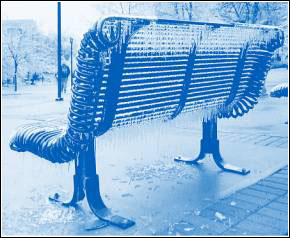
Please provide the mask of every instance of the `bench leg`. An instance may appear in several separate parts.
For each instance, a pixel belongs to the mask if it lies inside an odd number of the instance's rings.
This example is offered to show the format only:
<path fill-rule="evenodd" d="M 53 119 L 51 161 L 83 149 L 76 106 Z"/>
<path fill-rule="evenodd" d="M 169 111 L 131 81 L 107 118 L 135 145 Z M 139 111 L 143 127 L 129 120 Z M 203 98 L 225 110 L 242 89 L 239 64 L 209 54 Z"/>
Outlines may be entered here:
<path fill-rule="evenodd" d="M 75 161 L 75 170 L 76 172 L 74 176 L 73 177 L 73 185 L 74 183 L 73 195 L 72 199 L 68 202 L 64 202 L 59 199 L 59 197 L 58 193 L 54 193 L 56 194 L 52 197 L 48 197 L 50 201 L 59 203 L 64 206 L 68 207 L 71 206 L 76 208 L 78 207 L 77 204 L 79 201 L 83 200 L 85 196 L 84 189 L 83 177 L 81 172 L 82 170 L 82 166 L 84 166 L 79 163 L 80 162 L 77 158 Z"/>
<path fill-rule="evenodd" d="M 96 172 L 96 164 L 95 157 L 94 140 L 89 147 L 84 159 L 85 159 L 85 191 L 87 198 L 88 203 L 91 210 L 99 219 L 111 225 L 113 225 L 123 229 L 129 228 L 135 224 L 135 222 L 117 215 L 113 214 L 110 209 L 107 208 L 103 201 L 101 197 L 99 185 L 99 178 Z"/>
<path fill-rule="evenodd" d="M 207 121 L 203 121 L 203 137 L 201 141 L 201 148 L 199 156 L 195 159 L 184 159 L 181 157 L 176 157 L 174 160 L 177 162 L 183 162 L 187 164 L 197 164 L 200 160 L 204 159 L 206 154 L 212 154 L 214 160 L 217 166 L 226 172 L 230 172 L 239 174 L 244 175 L 248 174 L 250 172 L 249 170 L 225 163 L 220 153 L 219 146 L 219 141 L 217 138 L 217 119 L 215 118 Z"/>

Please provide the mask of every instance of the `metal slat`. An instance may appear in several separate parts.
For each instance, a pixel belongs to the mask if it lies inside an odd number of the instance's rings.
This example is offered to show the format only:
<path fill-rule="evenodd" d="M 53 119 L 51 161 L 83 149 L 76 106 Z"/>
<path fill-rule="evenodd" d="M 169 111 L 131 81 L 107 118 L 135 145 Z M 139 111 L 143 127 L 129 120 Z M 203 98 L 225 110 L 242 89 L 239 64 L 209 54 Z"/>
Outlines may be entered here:
<path fill-rule="evenodd" d="M 189 88 L 191 89 L 192 88 L 207 87 L 209 86 L 222 85 L 229 83 L 232 83 L 232 78 L 226 80 L 222 79 L 224 80 L 214 81 L 205 81 L 197 83 L 193 81 L 191 83 Z"/>
<path fill-rule="evenodd" d="M 145 104 L 138 107 L 134 106 L 132 107 L 118 108 L 116 114 L 132 112 L 137 112 L 139 111 L 148 109 L 153 110 L 158 107 L 163 108 L 166 110 L 166 107 L 176 105 L 178 105 L 178 99 L 170 101 L 165 101 L 161 102 L 159 101 L 155 103 L 149 104 Z"/>
<path fill-rule="evenodd" d="M 142 84 L 130 84 L 123 86 L 122 84 L 120 91 L 133 90 L 143 89 L 148 88 L 153 88 L 167 86 L 181 86 L 181 82 L 171 81 L 160 81 L 158 82 L 152 83 L 148 83 L 146 82 Z"/>
<path fill-rule="evenodd" d="M 205 68 L 220 67 L 235 66 L 236 66 L 236 61 L 232 60 L 234 61 L 222 62 L 218 61 L 214 63 L 204 63 L 196 62 L 194 66 L 196 67 L 194 68 L 200 68 L 198 69 Z"/>
<path fill-rule="evenodd" d="M 197 60 L 201 59 L 205 60 L 203 59 L 209 59 L 214 60 L 212 59 L 217 59 L 217 60 L 221 58 L 223 59 L 227 59 L 236 58 L 239 56 L 238 51 L 237 54 L 227 53 L 222 53 L 224 54 L 219 53 L 215 54 L 213 53 L 209 54 L 203 53 L 205 54 L 197 54 L 197 58 L 196 58 Z"/>
<path fill-rule="evenodd" d="M 182 81 L 184 77 L 183 75 L 168 75 L 165 77 L 166 76 L 159 77 L 161 76 L 151 77 L 145 77 L 134 79 L 122 79 L 122 86 L 130 85 L 139 84 L 145 84 L 158 83 L 164 81 Z"/>
<path fill-rule="evenodd" d="M 187 103 L 190 102 L 202 100 L 207 99 L 213 99 L 218 100 L 216 99 L 226 96 L 230 95 L 229 94 L 229 92 L 226 92 L 222 91 L 220 92 L 215 92 L 208 95 L 203 96 L 199 96 L 189 97 L 187 99 Z"/>
<path fill-rule="evenodd" d="M 136 73 L 124 73 L 123 75 L 123 79 L 138 78 L 142 77 L 146 77 L 163 76 L 168 76 L 169 72 L 171 76 L 172 75 L 181 75 L 185 74 L 185 69 L 181 69 L 183 70 L 176 70 L 168 71 L 170 70 L 165 71 L 153 72 L 155 73 L 150 72 Z"/>
<path fill-rule="evenodd" d="M 151 62 L 165 60 L 186 60 L 187 58 L 187 54 L 183 54 L 185 55 L 178 55 L 180 56 L 173 55 L 159 56 L 161 55 L 155 56 L 130 56 L 126 56 L 125 60 L 125 64 L 128 63 L 135 62 L 133 63 L 140 62 Z"/>
<path fill-rule="evenodd" d="M 222 72 L 235 72 L 237 67 L 229 67 L 225 68 L 225 67 L 223 68 L 214 68 L 200 69 L 202 70 L 198 69 L 193 70 L 193 74 L 200 74 L 198 75 L 203 74 L 212 74 Z M 243 69 L 243 72 L 251 72 L 255 69 L 252 67 L 247 67 Z"/>
<path fill-rule="evenodd" d="M 212 100 L 209 98 L 199 99 L 201 100 L 196 101 L 192 101 L 188 102 L 184 108 L 184 111 L 189 111 L 198 108 L 202 106 L 204 107 L 208 106 L 210 107 L 222 104 L 226 100 L 227 96 L 221 96 L 216 100 Z M 205 101 L 203 100 L 207 100 L 207 104 L 205 105 L 200 101 Z"/>
<path fill-rule="evenodd" d="M 127 102 L 128 100 L 133 101 L 140 100 L 144 100 L 151 99 L 159 97 L 163 97 L 175 95 L 180 95 L 181 90 L 177 90 L 173 91 L 161 92 L 145 94 L 134 95 L 126 97 L 119 97 L 119 103 L 123 102 Z"/>
<path fill-rule="evenodd" d="M 236 62 L 238 58 L 239 57 L 229 57 L 225 58 L 215 58 L 217 59 L 211 58 L 204 58 L 202 59 L 196 58 L 196 64 L 207 64 L 214 63 L 212 64 L 219 63 L 234 62 Z"/>
<path fill-rule="evenodd" d="M 159 72 L 171 70 L 183 70 L 185 69 L 185 65 L 171 65 L 169 66 L 159 66 L 141 67 L 137 67 L 131 68 L 125 67 L 123 71 L 123 73 L 128 73 L 145 72 L 154 72 L 158 71 Z"/>
<path fill-rule="evenodd" d="M 160 97 L 147 99 L 145 101 L 145 99 L 134 101 L 130 100 L 130 101 L 118 103 L 117 109 L 134 108 L 139 108 L 148 105 L 153 105 L 162 101 L 172 102 L 176 102 L 176 100 L 178 100 L 180 95 L 178 94 L 176 95 L 172 95 L 164 97 Z"/>
<path fill-rule="evenodd" d="M 116 114 L 115 120 L 118 121 L 122 120 L 127 121 L 133 120 L 138 120 L 138 116 L 140 119 L 140 115 L 141 116 L 143 120 L 146 120 L 151 117 L 155 118 L 159 118 L 161 117 L 160 114 L 162 114 L 162 117 L 169 115 L 175 110 L 175 105 L 172 105 L 165 110 L 167 111 L 164 111 L 164 107 L 157 107 L 153 109 L 155 110 L 149 109 L 142 110 L 135 112 L 130 112 L 118 114 Z"/>
<path fill-rule="evenodd" d="M 144 89 L 137 90 L 125 91 L 121 91 L 119 95 L 119 97 L 124 97 L 140 95 L 151 94 L 155 93 L 168 92 L 177 90 L 181 90 L 182 86 L 183 85 L 179 86 L 169 87 L 170 86 L 159 88 L 153 88 L 149 89 L 147 88 L 143 90 Z"/>
<path fill-rule="evenodd" d="M 192 77 L 191 81 L 191 85 L 192 83 L 209 82 L 220 81 L 228 79 L 232 79 L 234 75 L 233 73 L 229 73 L 231 74 L 219 75 L 214 75 L 198 76 L 198 77 L 196 76 Z"/>
<path fill-rule="evenodd" d="M 146 61 L 133 62 L 131 63 L 127 62 L 125 63 L 125 67 L 140 67 L 159 66 L 182 65 L 184 64 L 185 65 L 187 61 L 182 59 L 178 60 L 170 60 L 162 59 L 164 60 Z"/>
<path fill-rule="evenodd" d="M 227 92 L 231 90 L 231 86 L 227 86 L 229 87 L 215 87 L 202 90 L 193 90 L 188 93 L 188 99 L 198 96 L 207 95 L 209 95 L 217 93 L 222 93 Z"/>

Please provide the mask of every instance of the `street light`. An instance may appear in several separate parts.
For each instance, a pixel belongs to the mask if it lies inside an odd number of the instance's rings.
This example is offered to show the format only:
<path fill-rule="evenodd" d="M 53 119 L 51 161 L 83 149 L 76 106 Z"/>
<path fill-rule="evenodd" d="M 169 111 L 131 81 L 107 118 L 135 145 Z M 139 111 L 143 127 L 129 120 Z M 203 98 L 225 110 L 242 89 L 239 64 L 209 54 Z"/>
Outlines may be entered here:
<path fill-rule="evenodd" d="M 71 88 L 73 84 L 73 47 L 72 49 L 73 43 L 73 39 L 74 38 L 70 37 L 71 51 Z"/>
<path fill-rule="evenodd" d="M 57 30 L 58 28 L 57 35 L 57 57 L 58 71 L 58 75 L 57 79 L 58 83 L 58 96 L 56 99 L 56 101 L 63 101 L 63 99 L 61 96 L 61 83 L 62 79 L 61 60 L 61 2 L 58 2 L 57 7 Z"/>

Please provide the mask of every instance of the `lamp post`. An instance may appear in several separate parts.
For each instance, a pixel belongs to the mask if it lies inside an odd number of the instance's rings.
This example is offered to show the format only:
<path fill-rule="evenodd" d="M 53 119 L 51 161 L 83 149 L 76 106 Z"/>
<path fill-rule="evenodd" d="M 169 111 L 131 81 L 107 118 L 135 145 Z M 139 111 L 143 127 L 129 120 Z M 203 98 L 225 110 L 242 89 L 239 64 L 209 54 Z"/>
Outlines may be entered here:
<path fill-rule="evenodd" d="M 71 52 L 71 88 L 73 84 L 73 47 L 72 49 L 73 43 L 73 39 L 74 38 L 70 37 Z"/>
<path fill-rule="evenodd" d="M 56 101 L 63 101 L 63 99 L 61 96 L 61 83 L 62 79 L 61 66 L 61 2 L 58 2 L 57 5 L 57 30 L 58 28 L 57 35 L 57 55 L 58 73 L 57 79 L 58 83 L 58 96 L 56 99 Z"/>

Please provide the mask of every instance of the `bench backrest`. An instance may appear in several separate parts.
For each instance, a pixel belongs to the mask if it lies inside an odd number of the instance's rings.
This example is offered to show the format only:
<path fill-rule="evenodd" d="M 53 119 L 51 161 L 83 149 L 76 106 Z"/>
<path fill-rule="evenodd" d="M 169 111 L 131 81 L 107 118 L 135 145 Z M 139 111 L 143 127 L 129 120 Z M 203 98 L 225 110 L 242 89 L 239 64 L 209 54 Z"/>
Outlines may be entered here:
<path fill-rule="evenodd" d="M 83 132 L 93 129 L 96 135 L 101 135 L 112 127 L 142 122 L 159 118 L 172 119 L 182 112 L 205 110 L 220 117 L 234 117 L 241 116 L 254 106 L 260 93 L 274 50 L 283 45 L 283 33 L 280 29 L 272 27 L 238 24 L 223 24 L 147 19 L 115 17 L 108 17 L 98 22 L 94 28 L 85 35 L 79 52 L 75 83 L 73 89 L 74 94 L 71 105 L 70 125 L 78 131 Z M 87 117 L 81 115 L 85 110 L 91 116 Z"/>

